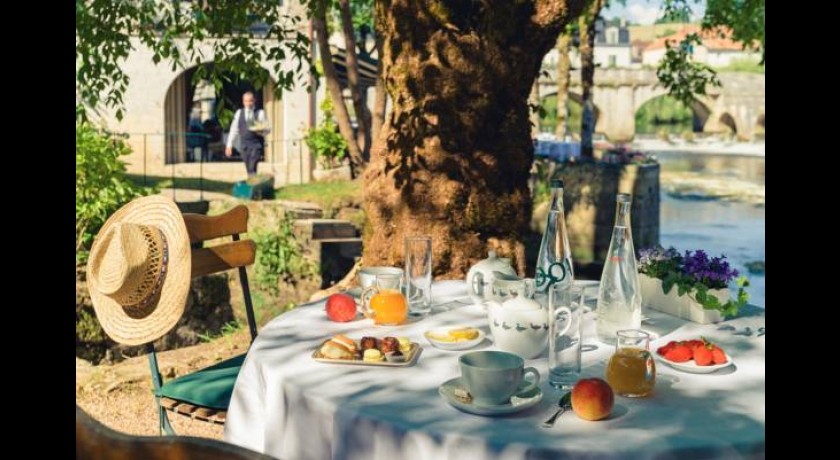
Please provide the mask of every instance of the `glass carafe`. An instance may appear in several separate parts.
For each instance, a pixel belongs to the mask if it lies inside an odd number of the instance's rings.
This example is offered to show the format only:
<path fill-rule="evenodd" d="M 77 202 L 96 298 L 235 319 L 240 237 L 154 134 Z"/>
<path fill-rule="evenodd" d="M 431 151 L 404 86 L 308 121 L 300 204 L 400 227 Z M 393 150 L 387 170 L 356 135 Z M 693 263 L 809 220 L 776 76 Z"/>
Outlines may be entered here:
<path fill-rule="evenodd" d="M 617 339 L 616 350 L 607 365 L 605 377 L 610 386 L 616 394 L 628 397 L 644 397 L 651 394 L 655 386 L 656 374 L 655 362 L 649 350 L 650 335 L 642 330 L 623 330 L 617 332 Z"/>
<path fill-rule="evenodd" d="M 572 264 L 571 252 L 564 214 L 563 193 L 563 180 L 554 179 L 549 182 L 552 190 L 551 205 L 549 211 L 545 231 L 543 235 L 537 261 L 535 282 L 537 292 L 546 293 L 553 284 L 571 285 L 574 279 Z"/>
<path fill-rule="evenodd" d="M 602 343 L 616 344 L 616 331 L 624 329 L 638 329 L 641 324 L 641 293 L 631 229 L 630 211 L 631 207 L 631 197 L 627 194 L 618 194 L 617 199 L 617 207 L 615 224 L 608 252 L 601 277 L 597 305 L 597 336 Z"/>

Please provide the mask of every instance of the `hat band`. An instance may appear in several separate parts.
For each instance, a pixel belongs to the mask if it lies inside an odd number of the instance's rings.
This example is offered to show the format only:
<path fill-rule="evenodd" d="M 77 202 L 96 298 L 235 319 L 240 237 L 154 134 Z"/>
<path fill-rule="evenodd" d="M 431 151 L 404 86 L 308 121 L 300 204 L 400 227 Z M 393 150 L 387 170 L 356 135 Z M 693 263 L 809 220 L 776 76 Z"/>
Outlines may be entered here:
<path fill-rule="evenodd" d="M 154 286 L 150 291 L 136 302 L 122 305 L 125 308 L 134 308 L 141 309 L 145 308 L 154 301 L 161 289 L 167 271 L 168 261 L 168 245 L 166 237 L 163 232 L 158 232 L 161 242 L 161 262 Z"/>

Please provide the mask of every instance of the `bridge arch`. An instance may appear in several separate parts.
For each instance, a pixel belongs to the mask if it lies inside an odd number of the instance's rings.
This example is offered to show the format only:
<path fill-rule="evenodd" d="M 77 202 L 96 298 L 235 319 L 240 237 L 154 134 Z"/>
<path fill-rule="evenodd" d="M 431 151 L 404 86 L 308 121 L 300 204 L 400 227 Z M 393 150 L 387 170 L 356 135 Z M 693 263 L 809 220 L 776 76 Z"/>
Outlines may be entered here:
<path fill-rule="evenodd" d="M 712 112 L 705 102 L 696 99 L 687 105 L 678 101 L 662 90 L 651 92 L 636 100 L 634 116 L 636 126 L 635 134 L 652 134 L 663 128 L 670 126 L 675 130 L 672 134 L 677 134 L 685 131 L 702 132 Z"/>
<path fill-rule="evenodd" d="M 570 91 L 568 93 L 568 105 L 573 103 L 577 106 L 574 109 L 570 108 L 570 118 L 573 118 L 575 114 L 582 112 L 583 102 L 582 94 Z M 556 104 L 557 90 L 549 92 L 540 95 L 541 105 L 545 110 L 547 100 L 550 98 L 555 98 L 555 107 L 557 111 Z M 601 113 L 601 111 L 598 105 L 593 104 L 595 121 L 596 127 Z M 580 132 L 580 124 L 574 126 L 570 123 L 569 128 L 569 132 Z M 550 132 L 554 132 L 553 128 Z"/>

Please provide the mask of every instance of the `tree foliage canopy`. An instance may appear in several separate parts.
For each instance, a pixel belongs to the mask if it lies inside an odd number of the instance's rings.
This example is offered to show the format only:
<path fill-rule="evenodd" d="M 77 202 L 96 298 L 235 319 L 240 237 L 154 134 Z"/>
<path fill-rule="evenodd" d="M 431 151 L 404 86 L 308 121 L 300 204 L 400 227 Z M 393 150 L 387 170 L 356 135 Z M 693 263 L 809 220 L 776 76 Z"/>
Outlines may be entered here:
<path fill-rule="evenodd" d="M 227 74 L 247 80 L 259 88 L 274 79 L 276 98 L 292 87 L 299 76 L 309 70 L 309 40 L 300 27 L 300 17 L 287 14 L 276 0 L 255 0 L 212 2 L 176 2 L 156 0 L 121 1 L 103 0 L 76 0 L 76 86 L 77 102 L 84 110 L 77 110 L 77 118 L 86 119 L 88 110 L 105 107 L 114 110 L 118 119 L 123 117 L 123 98 L 130 80 L 121 66 L 134 48 L 140 44 L 150 48 L 155 65 L 165 60 L 173 70 L 212 61 L 214 66 L 200 66 L 195 78 L 212 80 L 219 92 Z M 283 68 L 283 64 L 291 56 L 297 64 L 293 69 Z M 271 70 L 262 66 L 271 62 Z"/>

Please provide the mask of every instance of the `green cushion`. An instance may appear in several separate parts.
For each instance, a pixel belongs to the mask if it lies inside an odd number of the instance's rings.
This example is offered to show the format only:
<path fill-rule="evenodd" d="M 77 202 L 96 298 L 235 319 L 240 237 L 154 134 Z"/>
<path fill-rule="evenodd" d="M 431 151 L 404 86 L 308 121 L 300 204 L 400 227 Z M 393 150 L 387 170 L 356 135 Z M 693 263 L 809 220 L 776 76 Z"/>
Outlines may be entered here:
<path fill-rule="evenodd" d="M 165 397 L 199 406 L 216 409 L 227 410 L 235 382 L 246 355 L 243 354 L 218 363 L 214 365 L 187 375 L 182 376 L 165 383 L 155 395 Z"/>

